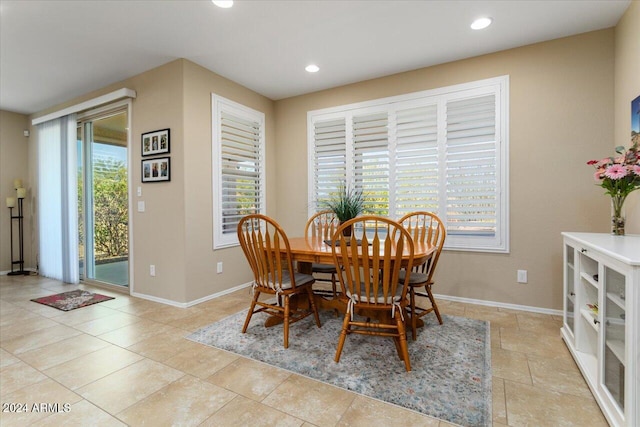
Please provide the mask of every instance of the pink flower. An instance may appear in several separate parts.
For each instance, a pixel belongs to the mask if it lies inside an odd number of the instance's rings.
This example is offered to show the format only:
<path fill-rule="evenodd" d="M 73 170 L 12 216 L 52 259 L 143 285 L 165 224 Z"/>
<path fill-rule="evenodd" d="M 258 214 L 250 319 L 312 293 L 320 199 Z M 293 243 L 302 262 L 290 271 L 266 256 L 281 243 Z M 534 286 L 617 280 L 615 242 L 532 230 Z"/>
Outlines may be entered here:
<path fill-rule="evenodd" d="M 607 167 L 604 173 L 605 176 L 611 179 L 616 180 L 625 177 L 627 174 L 627 170 L 625 167 L 618 164 L 614 164 L 614 165 Z"/>
<path fill-rule="evenodd" d="M 601 168 L 596 171 L 593 176 L 595 181 L 599 182 L 603 178 L 602 175 L 603 171 L 604 173 L 604 169 Z"/>
<path fill-rule="evenodd" d="M 624 164 L 626 159 L 624 155 L 623 155 L 615 158 L 614 161 L 616 164 Z"/>
<path fill-rule="evenodd" d="M 591 160 L 587 162 L 587 165 L 594 165 L 599 162 L 596 160 Z"/>
<path fill-rule="evenodd" d="M 631 170 L 635 175 L 640 176 L 640 165 L 633 165 L 635 166 L 631 166 Z"/>
<path fill-rule="evenodd" d="M 609 157 L 608 157 L 599 161 L 596 165 L 596 167 L 601 167 L 609 164 L 611 160 Z"/>

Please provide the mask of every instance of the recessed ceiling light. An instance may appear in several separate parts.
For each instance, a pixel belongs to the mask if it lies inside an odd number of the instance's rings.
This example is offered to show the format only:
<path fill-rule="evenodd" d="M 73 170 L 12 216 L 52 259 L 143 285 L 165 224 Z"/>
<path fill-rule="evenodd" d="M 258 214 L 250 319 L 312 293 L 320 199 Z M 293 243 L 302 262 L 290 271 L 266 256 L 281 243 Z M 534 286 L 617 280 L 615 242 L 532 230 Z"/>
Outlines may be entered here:
<path fill-rule="evenodd" d="M 471 28 L 475 30 L 478 30 L 486 28 L 492 23 L 492 19 L 487 17 L 482 17 L 484 18 L 479 18 L 473 21 L 472 25 L 471 23 Z"/>
<path fill-rule="evenodd" d="M 233 5 L 233 0 L 212 0 L 213 4 L 221 8 L 231 8 Z"/>
<path fill-rule="evenodd" d="M 314 64 L 311 64 L 307 66 L 306 65 L 305 70 L 310 73 L 314 73 L 319 71 L 319 67 L 318 66 Z"/>

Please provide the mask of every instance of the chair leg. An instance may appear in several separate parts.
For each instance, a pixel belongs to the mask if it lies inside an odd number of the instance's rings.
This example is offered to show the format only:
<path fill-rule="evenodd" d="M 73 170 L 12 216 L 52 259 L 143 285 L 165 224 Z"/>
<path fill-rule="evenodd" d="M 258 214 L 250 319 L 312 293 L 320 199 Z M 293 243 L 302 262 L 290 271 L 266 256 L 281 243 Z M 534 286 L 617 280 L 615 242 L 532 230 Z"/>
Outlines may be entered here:
<path fill-rule="evenodd" d="M 253 299 L 250 306 L 242 331 L 242 333 L 245 333 L 247 329 L 254 311 L 256 304 L 257 301 L 260 294 L 260 291 L 256 290 L 254 293 Z"/>
<path fill-rule="evenodd" d="M 435 312 L 440 325 L 444 324 L 443 323 L 439 310 L 432 293 L 431 289 L 431 285 L 426 285 L 425 287 L 431 303 L 433 308 Z"/>
<path fill-rule="evenodd" d="M 321 325 L 321 324 L 318 311 L 316 306 L 315 304 L 313 292 L 311 287 L 307 287 L 307 292 L 308 294 L 310 307 L 313 313 L 315 318 L 316 324 L 320 329 Z"/>
<path fill-rule="evenodd" d="M 402 357 L 405 363 L 405 367 L 407 372 L 411 371 L 411 367 L 409 355 L 408 350 L 408 345 L 406 335 L 406 331 L 405 327 L 404 322 L 399 313 L 395 314 L 399 337 L 399 342 L 401 350 L 403 357 Z"/>
<path fill-rule="evenodd" d="M 334 360 L 337 364 L 339 362 L 342 350 L 346 339 L 347 333 L 349 329 L 350 318 L 350 314 L 351 313 L 347 312 L 344 317 L 343 326 L 339 338 L 338 346 Z"/>
<path fill-rule="evenodd" d="M 284 297 L 284 349 L 288 348 L 289 328 L 289 314 L 290 316 L 289 309 L 290 311 L 289 297 L 290 296 L 286 295 Z"/>
<path fill-rule="evenodd" d="M 416 311 L 415 294 L 414 286 L 410 286 L 410 297 L 411 319 L 411 324 L 412 338 L 415 342 L 417 339 L 417 323 L 418 315 Z"/>
<path fill-rule="evenodd" d="M 332 287 L 333 297 L 336 298 L 337 298 L 337 291 L 336 278 L 335 273 L 332 273 L 331 276 Z"/>

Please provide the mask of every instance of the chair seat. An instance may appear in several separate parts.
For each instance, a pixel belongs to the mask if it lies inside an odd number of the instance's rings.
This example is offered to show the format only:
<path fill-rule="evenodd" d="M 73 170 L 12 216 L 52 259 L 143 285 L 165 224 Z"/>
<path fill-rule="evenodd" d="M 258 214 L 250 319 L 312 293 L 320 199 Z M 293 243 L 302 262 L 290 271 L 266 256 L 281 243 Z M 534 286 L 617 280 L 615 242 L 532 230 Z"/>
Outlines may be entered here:
<path fill-rule="evenodd" d="M 334 265 L 332 264 L 327 264 L 313 263 L 312 266 L 312 270 L 313 272 L 324 273 L 336 273 L 337 271 Z"/>
<path fill-rule="evenodd" d="M 424 285 L 428 280 L 427 274 L 416 272 L 410 272 L 409 285 L 413 286 L 418 285 Z M 401 270 L 399 273 L 399 281 L 404 282 L 406 275 L 406 270 Z"/>
<path fill-rule="evenodd" d="M 364 282 L 361 285 L 361 293 L 356 295 L 355 296 L 355 300 L 359 302 L 378 303 L 378 304 L 385 303 L 384 297 L 381 293 L 381 288 L 379 294 L 380 295 L 367 297 L 366 293 L 364 289 Z M 402 296 L 402 287 L 398 286 L 396 292 L 393 298 L 393 302 L 396 303 L 400 301 Z M 351 293 L 347 292 L 347 297 L 351 299 Z"/>
<path fill-rule="evenodd" d="M 296 272 L 294 275 L 296 287 L 300 287 L 306 284 L 314 282 L 315 278 L 311 275 Z M 291 289 L 292 287 L 291 279 L 289 271 L 283 271 L 282 283 L 281 288 L 284 290 Z"/>

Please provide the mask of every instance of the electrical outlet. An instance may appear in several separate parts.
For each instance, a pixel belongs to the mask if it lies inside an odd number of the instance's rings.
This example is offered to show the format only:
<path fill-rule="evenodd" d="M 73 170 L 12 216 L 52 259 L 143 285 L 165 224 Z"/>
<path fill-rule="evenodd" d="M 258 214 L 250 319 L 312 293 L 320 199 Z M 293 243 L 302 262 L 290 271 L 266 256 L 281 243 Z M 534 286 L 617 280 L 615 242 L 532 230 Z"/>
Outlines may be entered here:
<path fill-rule="evenodd" d="M 218 262 L 217 265 L 217 273 L 219 274 L 223 272 L 223 262 Z"/>
<path fill-rule="evenodd" d="M 519 283 L 523 283 L 523 284 L 528 282 L 527 277 L 527 270 L 517 270 L 517 282 Z"/>
<path fill-rule="evenodd" d="M 155 265 L 150 265 L 149 270 L 149 272 L 150 276 L 155 277 L 156 275 Z"/>

